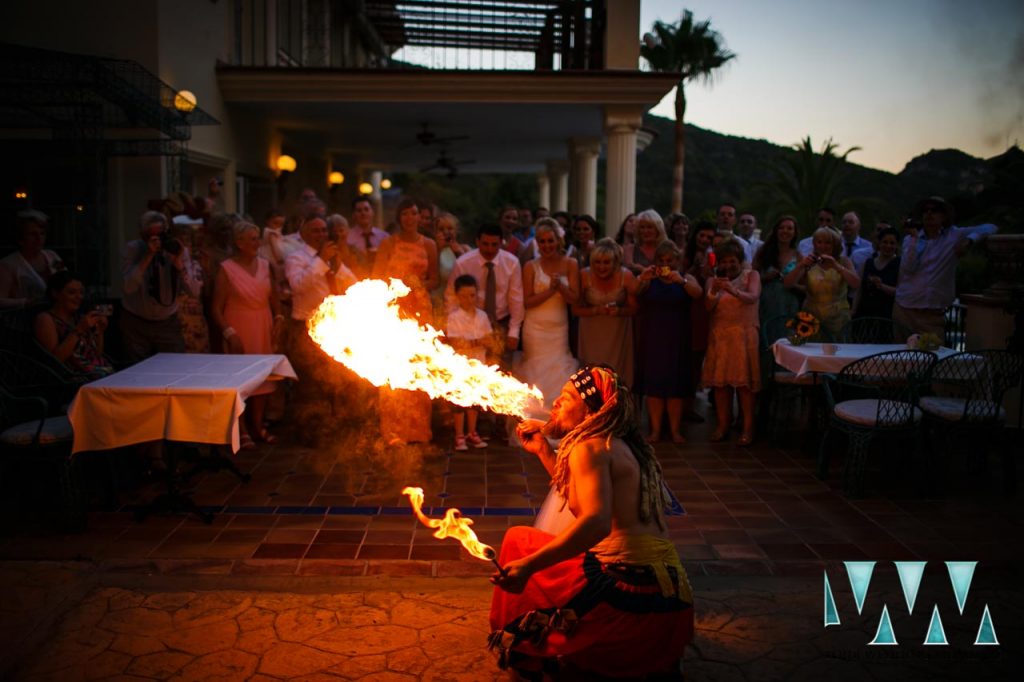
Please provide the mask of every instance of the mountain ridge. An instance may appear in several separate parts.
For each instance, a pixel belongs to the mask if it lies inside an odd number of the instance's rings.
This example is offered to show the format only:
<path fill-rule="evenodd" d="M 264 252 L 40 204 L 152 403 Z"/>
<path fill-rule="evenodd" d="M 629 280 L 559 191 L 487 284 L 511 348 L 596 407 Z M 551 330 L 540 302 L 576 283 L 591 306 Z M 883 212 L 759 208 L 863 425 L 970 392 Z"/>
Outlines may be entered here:
<path fill-rule="evenodd" d="M 978 158 L 957 149 L 934 149 L 910 159 L 898 174 L 848 161 L 844 167 L 844 178 L 836 197 L 835 210 L 858 210 L 866 227 L 878 221 L 899 222 L 921 197 L 941 195 L 955 204 L 962 218 L 999 215 L 1019 231 L 1024 212 L 1017 194 L 1024 197 L 1023 151 L 1012 146 L 1007 152 L 987 159 Z M 769 207 L 755 195 L 756 186 L 769 180 L 776 166 L 795 153 L 794 148 L 763 140 L 725 134 L 686 123 L 687 149 L 684 190 L 684 212 L 694 219 L 714 211 L 721 202 L 729 201 L 756 213 L 762 226 L 773 218 Z M 674 120 L 647 114 L 643 124 L 657 136 L 639 156 L 637 171 L 637 209 L 653 206 L 662 213 L 669 207 L 674 145 Z"/>

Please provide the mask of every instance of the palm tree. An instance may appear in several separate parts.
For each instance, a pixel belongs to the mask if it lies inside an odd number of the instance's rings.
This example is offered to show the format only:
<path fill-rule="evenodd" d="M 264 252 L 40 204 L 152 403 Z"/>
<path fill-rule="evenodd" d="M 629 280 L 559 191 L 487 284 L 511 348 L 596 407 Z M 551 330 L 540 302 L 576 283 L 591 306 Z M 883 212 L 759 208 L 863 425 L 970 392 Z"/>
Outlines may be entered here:
<path fill-rule="evenodd" d="M 810 135 L 794 146 L 796 153 L 788 155 L 785 160 L 773 168 L 775 177 L 764 185 L 775 200 L 776 213 L 790 213 L 796 216 L 799 223 L 805 230 L 814 225 L 817 212 L 821 207 L 832 205 L 843 179 L 845 165 L 850 154 L 861 149 L 857 146 L 851 147 L 839 155 L 837 146 L 830 137 L 823 145 L 820 152 L 815 152 Z"/>
<path fill-rule="evenodd" d="M 710 28 L 710 20 L 694 23 L 692 11 L 686 10 L 677 24 L 667 24 L 657 20 L 652 28 L 653 32 L 645 34 L 640 50 L 641 55 L 654 71 L 679 73 L 679 80 L 676 88 L 675 107 L 675 163 L 673 173 L 672 198 L 672 212 L 682 212 L 685 151 L 685 139 L 684 118 L 686 107 L 684 86 L 687 81 L 695 79 L 708 83 L 712 80 L 714 70 L 735 58 L 736 54 L 724 49 L 720 34 Z"/>

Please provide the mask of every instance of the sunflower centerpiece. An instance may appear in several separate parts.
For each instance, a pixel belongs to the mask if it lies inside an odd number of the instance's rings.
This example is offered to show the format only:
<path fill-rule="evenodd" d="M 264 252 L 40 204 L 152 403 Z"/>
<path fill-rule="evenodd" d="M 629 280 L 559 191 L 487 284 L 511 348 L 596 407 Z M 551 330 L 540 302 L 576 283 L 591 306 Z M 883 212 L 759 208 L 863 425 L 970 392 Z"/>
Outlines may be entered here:
<path fill-rule="evenodd" d="M 791 345 L 798 346 L 802 345 L 817 335 L 820 329 L 820 321 L 812 314 L 805 311 L 799 311 L 795 316 L 786 322 L 786 328 L 793 332 L 787 337 Z"/>

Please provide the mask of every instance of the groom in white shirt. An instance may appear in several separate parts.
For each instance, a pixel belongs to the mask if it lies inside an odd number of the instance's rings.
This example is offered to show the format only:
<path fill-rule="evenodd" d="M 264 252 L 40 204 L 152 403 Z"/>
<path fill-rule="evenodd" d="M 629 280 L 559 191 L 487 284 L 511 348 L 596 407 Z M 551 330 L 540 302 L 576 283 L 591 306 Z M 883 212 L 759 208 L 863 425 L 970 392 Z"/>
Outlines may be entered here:
<path fill-rule="evenodd" d="M 466 253 L 457 259 L 449 277 L 445 292 L 446 307 L 450 311 L 458 306 L 454 290 L 454 282 L 460 275 L 467 274 L 472 275 L 478 283 L 479 307 L 487 313 L 496 331 L 500 329 L 504 339 L 503 368 L 508 366 L 508 356 L 519 347 L 520 332 L 524 316 L 523 290 L 521 268 L 517 257 L 501 248 L 502 238 L 501 228 L 496 225 L 485 225 L 480 228 L 477 238 L 477 248 Z"/>

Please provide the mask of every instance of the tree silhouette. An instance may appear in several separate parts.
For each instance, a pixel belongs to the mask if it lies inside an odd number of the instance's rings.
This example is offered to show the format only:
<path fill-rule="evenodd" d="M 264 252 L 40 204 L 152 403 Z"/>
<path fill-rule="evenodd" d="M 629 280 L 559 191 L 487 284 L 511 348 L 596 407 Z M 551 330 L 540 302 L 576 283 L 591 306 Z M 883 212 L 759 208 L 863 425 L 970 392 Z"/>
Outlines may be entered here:
<path fill-rule="evenodd" d="M 820 152 L 815 152 L 810 135 L 794 146 L 796 153 L 790 155 L 772 167 L 773 178 L 761 186 L 773 197 L 774 214 L 789 213 L 795 215 L 802 229 L 809 230 L 815 225 L 817 211 L 822 207 L 834 205 L 838 190 L 842 183 L 848 156 L 862 148 L 854 146 L 839 155 L 837 146 L 830 137 L 823 145 Z"/>
<path fill-rule="evenodd" d="M 657 20 L 652 28 L 653 33 L 646 33 L 640 48 L 640 53 L 654 71 L 679 73 L 679 80 L 676 88 L 675 107 L 675 161 L 673 171 L 671 208 L 672 212 L 682 212 L 685 157 L 685 133 L 684 120 L 686 108 L 685 83 L 694 79 L 707 83 L 712 82 L 714 71 L 737 56 L 724 48 L 721 36 L 710 27 L 710 20 L 694 22 L 692 11 L 685 10 L 678 23 L 671 25 Z"/>

